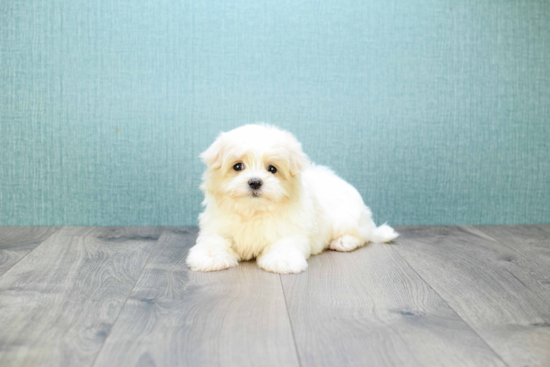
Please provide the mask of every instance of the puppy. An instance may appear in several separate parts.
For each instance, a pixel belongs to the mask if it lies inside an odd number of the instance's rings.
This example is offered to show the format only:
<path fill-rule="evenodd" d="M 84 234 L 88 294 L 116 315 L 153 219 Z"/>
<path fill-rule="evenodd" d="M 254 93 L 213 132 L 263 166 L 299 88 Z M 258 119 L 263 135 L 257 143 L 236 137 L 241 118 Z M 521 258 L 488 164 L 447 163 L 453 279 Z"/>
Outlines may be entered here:
<path fill-rule="evenodd" d="M 190 249 L 187 259 L 188 266 L 195 271 L 215 271 L 237 266 L 239 261 L 256 259 L 258 266 L 267 271 L 277 273 L 300 273 L 308 268 L 307 259 L 327 248 L 338 251 L 351 251 L 370 242 L 387 242 L 397 237 L 397 233 L 389 225 L 375 226 L 371 212 L 356 189 L 339 177 L 328 168 L 312 164 L 302 150 L 301 145 L 291 133 L 266 124 L 255 124 L 240 127 L 220 135 L 212 145 L 200 156 L 207 166 L 201 187 L 205 195 L 204 203 L 205 209 L 199 216 L 200 231 L 195 246 Z"/>

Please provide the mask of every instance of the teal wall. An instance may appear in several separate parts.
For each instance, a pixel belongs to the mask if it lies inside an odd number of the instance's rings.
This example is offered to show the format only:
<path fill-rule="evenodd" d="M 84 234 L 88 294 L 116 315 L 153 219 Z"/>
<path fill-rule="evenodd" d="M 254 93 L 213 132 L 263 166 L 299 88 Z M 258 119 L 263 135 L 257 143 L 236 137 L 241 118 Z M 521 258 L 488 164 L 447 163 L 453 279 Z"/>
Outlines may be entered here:
<path fill-rule="evenodd" d="M 203 166 L 198 157 L 220 131 L 262 120 L 291 130 L 302 142 L 305 150 L 315 162 L 331 166 L 359 190 L 379 221 L 395 224 L 485 224 L 550 222 L 550 1 L 469 0 L 463 1 L 380 0 L 271 1 L 220 0 L 214 1 L 0 0 L 0 224 L 5 225 L 195 225 L 202 197 L 198 187 Z"/>

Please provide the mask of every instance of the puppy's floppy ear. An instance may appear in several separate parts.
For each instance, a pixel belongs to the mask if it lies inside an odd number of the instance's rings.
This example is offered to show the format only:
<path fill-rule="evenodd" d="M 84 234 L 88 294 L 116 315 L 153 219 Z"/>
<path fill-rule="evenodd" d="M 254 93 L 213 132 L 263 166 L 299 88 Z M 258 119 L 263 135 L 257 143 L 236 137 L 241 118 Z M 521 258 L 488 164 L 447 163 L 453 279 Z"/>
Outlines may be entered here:
<path fill-rule="evenodd" d="M 224 137 L 223 133 L 218 136 L 218 137 L 211 146 L 202 153 L 200 155 L 201 160 L 210 167 L 214 169 L 218 169 L 222 166 L 223 160 L 224 144 L 225 146 Z"/>
<path fill-rule="evenodd" d="M 308 156 L 302 151 L 302 147 L 300 143 L 291 135 L 293 139 L 289 139 L 289 143 L 288 147 L 289 151 L 289 169 L 290 175 L 294 177 L 309 165 L 310 163 Z"/>
<path fill-rule="evenodd" d="M 301 151 L 300 151 L 296 153 L 292 153 L 290 157 L 289 167 L 289 171 L 291 176 L 295 176 L 300 172 L 306 167 L 309 165 L 309 160 L 306 154 Z"/>

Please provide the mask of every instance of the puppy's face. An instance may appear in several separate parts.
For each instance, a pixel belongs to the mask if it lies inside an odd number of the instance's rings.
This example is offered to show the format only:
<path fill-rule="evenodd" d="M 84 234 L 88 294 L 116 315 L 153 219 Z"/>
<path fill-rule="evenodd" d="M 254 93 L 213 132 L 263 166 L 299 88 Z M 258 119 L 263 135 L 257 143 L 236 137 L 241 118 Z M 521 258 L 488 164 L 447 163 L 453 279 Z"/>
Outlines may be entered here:
<path fill-rule="evenodd" d="M 309 162 L 306 155 L 302 152 L 300 143 L 289 133 L 267 125 L 247 125 L 222 134 L 218 138 L 201 156 L 202 160 L 207 164 L 208 168 L 203 177 L 204 181 L 201 189 L 216 198 L 218 205 L 223 206 L 230 210 L 247 214 L 252 214 L 259 211 L 273 211 L 279 206 L 299 195 L 300 172 Z"/>

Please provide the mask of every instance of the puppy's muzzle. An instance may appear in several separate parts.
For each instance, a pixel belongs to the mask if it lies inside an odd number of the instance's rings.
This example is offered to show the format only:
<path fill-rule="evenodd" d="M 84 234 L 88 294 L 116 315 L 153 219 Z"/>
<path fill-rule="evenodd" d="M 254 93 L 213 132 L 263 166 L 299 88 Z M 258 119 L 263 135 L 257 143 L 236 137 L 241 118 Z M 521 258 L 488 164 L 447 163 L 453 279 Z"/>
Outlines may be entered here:
<path fill-rule="evenodd" d="M 258 190 L 262 185 L 263 184 L 262 180 L 261 180 L 257 178 L 253 178 L 248 181 L 249 186 L 254 190 Z"/>

